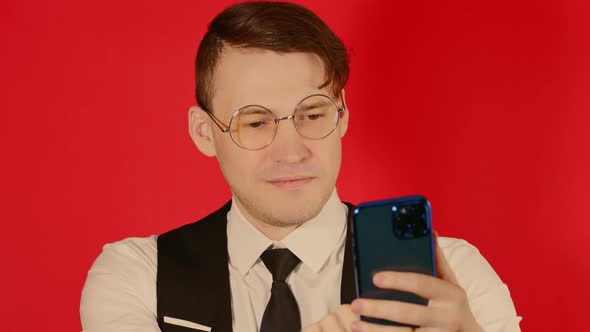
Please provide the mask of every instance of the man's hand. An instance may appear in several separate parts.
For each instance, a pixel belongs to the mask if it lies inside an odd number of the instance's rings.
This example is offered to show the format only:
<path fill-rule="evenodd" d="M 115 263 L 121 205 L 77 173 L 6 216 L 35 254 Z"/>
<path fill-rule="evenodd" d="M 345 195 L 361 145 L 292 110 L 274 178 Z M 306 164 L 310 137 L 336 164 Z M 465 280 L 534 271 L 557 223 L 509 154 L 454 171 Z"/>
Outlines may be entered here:
<path fill-rule="evenodd" d="M 352 328 L 352 332 L 374 332 L 415 331 L 432 332 L 436 331 L 455 332 L 483 332 L 482 328 L 477 323 L 470 309 L 465 291 L 460 287 L 454 275 L 442 253 L 437 242 L 436 247 L 436 258 L 438 278 L 416 273 L 392 272 L 382 272 L 375 274 L 373 281 L 375 285 L 381 288 L 411 292 L 429 300 L 427 306 L 412 304 L 396 301 L 357 299 L 352 303 L 352 310 L 357 314 L 364 316 L 389 320 L 419 327 L 415 329 L 404 327 L 396 327 L 373 324 L 361 321 L 355 321 Z"/>
<path fill-rule="evenodd" d="M 313 324 L 308 326 L 301 331 L 303 332 L 352 332 L 351 327 L 353 322 L 359 320 L 359 316 L 353 313 L 351 309 L 351 305 L 340 305 L 336 311 L 331 313 L 325 317 L 321 320 Z"/>

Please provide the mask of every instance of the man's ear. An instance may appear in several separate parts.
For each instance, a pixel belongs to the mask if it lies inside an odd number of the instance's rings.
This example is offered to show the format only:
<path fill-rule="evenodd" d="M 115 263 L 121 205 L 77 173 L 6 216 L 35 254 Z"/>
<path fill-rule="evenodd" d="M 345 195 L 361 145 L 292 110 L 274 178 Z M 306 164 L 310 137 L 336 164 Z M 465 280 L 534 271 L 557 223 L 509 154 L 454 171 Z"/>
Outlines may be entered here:
<path fill-rule="evenodd" d="M 197 106 L 190 107 L 188 112 L 189 128 L 189 133 L 194 143 L 203 154 L 209 157 L 216 156 L 216 151 L 213 139 L 212 126 L 210 117 L 205 112 L 203 109 Z"/>
<path fill-rule="evenodd" d="M 345 92 L 344 88 L 341 92 L 341 106 L 346 108 L 346 111 L 342 113 L 338 123 L 340 136 L 343 137 L 347 131 L 348 127 L 349 115 L 350 112 L 347 106 L 345 99 Z"/>

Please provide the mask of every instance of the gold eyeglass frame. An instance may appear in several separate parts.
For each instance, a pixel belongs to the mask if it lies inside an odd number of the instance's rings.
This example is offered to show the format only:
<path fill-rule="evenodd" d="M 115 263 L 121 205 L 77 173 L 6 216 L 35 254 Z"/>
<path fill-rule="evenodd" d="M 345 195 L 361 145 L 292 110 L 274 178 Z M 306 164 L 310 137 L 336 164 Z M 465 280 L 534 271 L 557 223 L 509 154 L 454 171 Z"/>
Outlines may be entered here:
<path fill-rule="evenodd" d="M 281 121 L 291 119 L 299 135 L 305 138 L 315 140 L 320 140 L 330 135 L 338 126 L 340 120 L 341 114 L 347 110 L 345 103 L 343 101 L 343 107 L 341 107 L 329 96 L 322 94 L 313 94 L 303 98 L 295 107 L 293 114 L 283 117 L 278 117 L 269 109 L 260 105 L 252 104 L 241 107 L 232 114 L 229 125 L 226 124 L 216 116 L 209 110 L 203 107 L 202 108 L 210 117 L 220 130 L 224 133 L 229 132 L 231 140 L 241 148 L 252 151 L 259 150 L 264 148 L 271 144 L 275 137 L 278 130 L 280 120 Z M 243 110 L 250 107 L 259 107 L 270 113 L 273 117 L 275 124 L 274 132 L 270 140 L 266 144 L 261 147 L 253 149 L 241 145 L 235 140 L 230 131 L 232 122 L 237 115 Z M 294 119 L 295 115 L 304 101 L 310 98 L 319 96 L 327 98 L 329 100 L 337 107 L 337 118 L 333 129 L 331 130 L 325 135 L 319 138 L 311 138 L 306 136 L 301 133 L 295 124 Z"/>

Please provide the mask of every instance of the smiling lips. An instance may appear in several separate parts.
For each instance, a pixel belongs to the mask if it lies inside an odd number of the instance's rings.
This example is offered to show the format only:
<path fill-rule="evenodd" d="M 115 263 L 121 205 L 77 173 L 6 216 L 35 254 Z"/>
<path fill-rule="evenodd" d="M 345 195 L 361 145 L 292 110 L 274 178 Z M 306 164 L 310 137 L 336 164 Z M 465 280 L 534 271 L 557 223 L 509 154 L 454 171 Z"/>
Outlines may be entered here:
<path fill-rule="evenodd" d="M 313 177 L 284 177 L 286 178 L 281 178 L 270 180 L 268 182 L 275 186 L 276 186 L 283 189 L 298 189 L 308 183 L 314 179 Z"/>

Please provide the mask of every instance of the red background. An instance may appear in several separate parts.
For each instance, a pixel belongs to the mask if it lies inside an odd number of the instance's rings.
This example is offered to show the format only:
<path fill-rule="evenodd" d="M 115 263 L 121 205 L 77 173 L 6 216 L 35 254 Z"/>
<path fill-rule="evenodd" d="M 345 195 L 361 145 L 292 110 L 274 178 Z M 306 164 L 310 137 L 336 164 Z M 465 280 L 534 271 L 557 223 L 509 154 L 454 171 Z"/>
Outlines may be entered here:
<path fill-rule="evenodd" d="M 342 199 L 355 202 L 414 193 L 422 193 L 431 199 L 436 227 L 442 235 L 465 238 L 477 246 L 509 286 L 525 331 L 584 330 L 587 326 L 584 307 L 588 297 L 590 214 L 587 207 L 589 179 L 590 39 L 586 1 L 536 0 L 358 1 L 302 1 L 327 21 L 351 50 L 351 78 L 347 88 L 351 124 L 344 142 L 344 160 L 338 187 Z M 80 331 L 78 303 L 86 273 L 104 243 L 131 236 L 148 236 L 195 220 L 221 205 L 230 196 L 214 160 L 202 157 L 187 136 L 187 109 L 193 102 L 193 58 L 207 23 L 230 1 L 210 3 L 194 1 L 153 2 L 147 1 L 3 1 L 0 5 L 1 75 L 2 226 L 4 239 L 0 242 L 3 331 Z"/>

